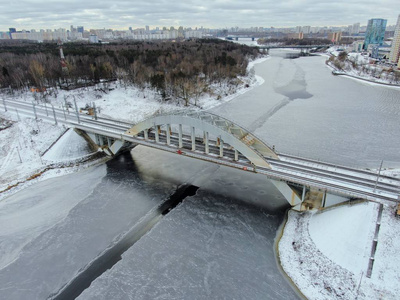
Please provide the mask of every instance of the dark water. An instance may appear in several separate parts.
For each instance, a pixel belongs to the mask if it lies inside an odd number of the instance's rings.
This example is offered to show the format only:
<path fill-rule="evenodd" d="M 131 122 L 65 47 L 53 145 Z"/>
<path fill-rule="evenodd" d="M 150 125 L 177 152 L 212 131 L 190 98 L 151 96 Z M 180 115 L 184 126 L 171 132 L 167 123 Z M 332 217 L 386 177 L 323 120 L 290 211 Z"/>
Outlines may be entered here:
<path fill-rule="evenodd" d="M 279 271 L 274 251 L 274 241 L 277 229 L 283 220 L 284 204 L 271 210 L 272 206 L 258 206 L 260 199 L 252 197 L 251 175 L 249 180 L 233 169 L 209 166 L 211 164 L 138 146 L 133 152 L 138 174 L 143 178 L 156 177 L 189 184 L 196 182 L 200 185 L 197 192 L 173 209 L 155 225 L 153 229 L 145 235 L 123 254 L 123 258 L 111 269 L 95 280 L 88 289 L 83 292 L 78 299 L 101 299 L 124 298 L 128 295 L 137 299 L 155 298 L 166 299 L 176 298 L 183 299 L 235 298 L 264 299 L 294 299 L 298 297 Z M 273 200 L 267 190 L 263 196 L 264 201 Z M 168 294 L 164 291 L 168 285 Z M 254 181 L 255 186 L 261 182 Z M 231 188 L 231 193 L 226 191 Z"/>
<path fill-rule="evenodd" d="M 146 235 L 136 243 L 123 255 L 123 259 L 110 270 L 93 282 L 90 288 L 84 291 L 79 299 L 95 299 L 128 298 L 127 294 L 136 299 L 296 299 L 297 295 L 293 291 L 278 270 L 274 253 L 274 240 L 277 229 L 282 220 L 282 214 L 270 215 L 256 207 L 230 198 L 203 191 L 200 188 L 195 196 L 187 199 L 175 208 Z"/>

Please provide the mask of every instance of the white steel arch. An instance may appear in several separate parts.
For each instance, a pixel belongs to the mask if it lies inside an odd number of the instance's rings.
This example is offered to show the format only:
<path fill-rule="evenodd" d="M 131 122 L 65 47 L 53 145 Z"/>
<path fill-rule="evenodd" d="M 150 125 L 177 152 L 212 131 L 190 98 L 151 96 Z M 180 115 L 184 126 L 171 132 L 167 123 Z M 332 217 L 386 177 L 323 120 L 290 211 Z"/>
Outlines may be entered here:
<path fill-rule="evenodd" d="M 278 155 L 267 145 L 247 130 L 231 121 L 211 113 L 202 111 L 185 111 L 168 114 L 154 116 L 136 124 L 124 134 L 135 136 L 141 132 L 162 125 L 182 125 L 189 126 L 198 130 L 204 131 L 206 133 L 210 133 L 220 138 L 224 143 L 227 143 L 241 153 L 255 165 L 270 168 L 270 164 L 266 161 L 264 157 L 279 159 Z"/>

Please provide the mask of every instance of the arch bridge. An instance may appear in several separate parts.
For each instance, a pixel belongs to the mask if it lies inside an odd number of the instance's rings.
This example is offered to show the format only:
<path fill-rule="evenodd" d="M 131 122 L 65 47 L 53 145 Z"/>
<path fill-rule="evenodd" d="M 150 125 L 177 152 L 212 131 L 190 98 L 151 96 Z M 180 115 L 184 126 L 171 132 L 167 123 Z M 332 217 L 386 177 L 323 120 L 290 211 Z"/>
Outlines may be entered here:
<path fill-rule="evenodd" d="M 145 120 L 135 125 L 124 133 L 131 136 L 138 136 L 142 132 L 144 140 L 149 140 L 149 133 L 154 131 L 154 142 L 160 143 L 160 135 L 162 132 L 162 127 L 164 127 L 165 143 L 169 146 L 176 145 L 179 149 L 184 148 L 193 151 L 198 150 L 195 144 L 199 142 L 196 136 L 196 129 L 202 136 L 202 142 L 205 145 L 201 147 L 205 154 L 210 154 L 210 142 L 219 149 L 218 157 L 223 158 L 229 152 L 234 152 L 233 161 L 239 161 L 239 153 L 248 159 L 254 165 L 270 168 L 271 167 L 266 157 L 275 159 L 279 159 L 275 151 L 259 139 L 246 129 L 226 119 L 211 113 L 198 111 L 192 112 L 181 112 L 165 115 L 159 115 Z M 177 136 L 174 140 L 178 144 L 174 144 L 171 138 L 177 130 Z M 188 136 L 190 141 L 190 147 L 184 146 L 183 142 L 188 140 Z M 173 131 L 173 124 L 178 128 Z M 187 127 L 185 132 L 183 127 Z"/>
<path fill-rule="evenodd" d="M 399 193 L 400 180 L 393 178 L 376 178 L 376 174 L 367 171 L 335 166 L 331 164 L 276 153 L 274 149 L 243 127 L 223 117 L 205 111 L 182 111 L 169 114 L 156 115 L 131 126 L 117 126 L 118 130 L 110 125 L 99 127 L 75 124 L 76 128 L 85 131 L 92 141 L 110 155 L 114 155 L 125 146 L 132 144 L 139 144 L 182 155 L 248 171 L 266 175 L 291 205 L 299 209 L 303 209 L 307 207 L 324 207 L 343 202 L 356 199 L 376 200 L 381 199 L 396 201 Z"/>
<path fill-rule="evenodd" d="M 100 118 L 79 114 L 76 106 L 76 115 L 67 113 L 63 110 L 52 107 L 53 115 L 49 115 L 46 106 L 11 100 L 3 100 L 3 106 L 6 111 L 8 106 L 14 108 L 18 117 L 18 110 L 25 115 L 40 119 L 57 124 L 64 124 L 73 128 L 87 138 L 89 142 L 109 155 L 115 155 L 123 148 L 138 144 L 159 149 L 177 154 L 239 169 L 246 172 L 253 172 L 264 175 L 273 183 L 286 199 L 295 209 L 327 207 L 344 201 L 355 200 L 390 201 L 400 202 L 400 178 L 366 170 L 356 169 L 315 160 L 276 152 L 273 147 L 269 146 L 246 129 L 225 118 L 203 111 L 184 111 L 154 116 L 136 124 L 128 123 L 113 119 Z"/>

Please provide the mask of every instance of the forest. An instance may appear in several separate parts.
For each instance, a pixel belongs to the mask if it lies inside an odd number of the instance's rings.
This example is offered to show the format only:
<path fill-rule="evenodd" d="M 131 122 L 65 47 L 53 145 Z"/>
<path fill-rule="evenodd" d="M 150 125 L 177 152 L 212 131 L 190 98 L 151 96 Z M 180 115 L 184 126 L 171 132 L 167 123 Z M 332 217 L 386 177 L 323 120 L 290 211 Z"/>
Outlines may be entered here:
<path fill-rule="evenodd" d="M 233 85 L 238 85 L 238 76 L 245 76 L 249 59 L 255 59 L 259 54 L 259 49 L 217 39 L 195 39 L 197 40 L 151 42 L 145 41 L 123 41 L 107 44 L 66 43 L 62 46 L 66 64 L 67 70 L 61 68 L 59 47 L 57 43 L 11 42 L 0 44 L 0 85 L 1 89 L 24 90 L 34 88 L 42 92 L 46 91 L 56 93 L 59 88 L 68 89 L 93 85 L 100 82 L 118 80 L 125 86 L 132 85 L 141 89 L 150 88 L 157 90 L 163 100 L 174 99 L 182 99 L 187 106 L 190 98 L 197 98 L 204 93 L 210 92 L 210 86 L 224 82 Z"/>

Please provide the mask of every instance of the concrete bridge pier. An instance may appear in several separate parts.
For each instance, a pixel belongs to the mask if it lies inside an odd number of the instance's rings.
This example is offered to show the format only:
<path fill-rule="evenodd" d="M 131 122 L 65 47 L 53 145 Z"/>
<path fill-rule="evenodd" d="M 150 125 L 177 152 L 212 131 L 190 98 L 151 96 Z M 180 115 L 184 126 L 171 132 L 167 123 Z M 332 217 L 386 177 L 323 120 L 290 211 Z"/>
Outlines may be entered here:
<path fill-rule="evenodd" d="M 304 185 L 300 186 L 295 186 L 291 184 L 284 181 L 280 181 L 271 179 L 271 181 L 275 186 L 281 193 L 289 203 L 292 207 L 292 209 L 299 211 L 303 211 L 313 209 L 320 209 L 342 203 L 350 201 L 349 197 L 327 192 L 327 189 L 321 189 L 310 187 Z"/>
<path fill-rule="evenodd" d="M 299 195 L 298 191 L 292 188 L 284 181 L 280 181 L 271 179 L 271 181 L 275 186 L 281 193 L 293 208 L 300 211 L 301 209 L 302 200 L 301 195 Z"/>
<path fill-rule="evenodd" d="M 95 133 L 87 132 L 77 129 L 75 129 L 75 131 L 86 139 L 90 145 L 94 150 L 98 150 L 100 149 L 106 153 L 107 155 L 112 156 L 116 155 L 121 149 L 131 144 L 131 143 L 127 142 L 121 138 L 121 139 L 112 138 L 98 134 Z"/>

